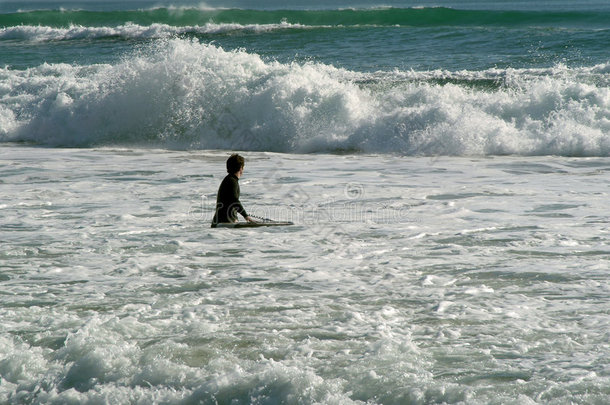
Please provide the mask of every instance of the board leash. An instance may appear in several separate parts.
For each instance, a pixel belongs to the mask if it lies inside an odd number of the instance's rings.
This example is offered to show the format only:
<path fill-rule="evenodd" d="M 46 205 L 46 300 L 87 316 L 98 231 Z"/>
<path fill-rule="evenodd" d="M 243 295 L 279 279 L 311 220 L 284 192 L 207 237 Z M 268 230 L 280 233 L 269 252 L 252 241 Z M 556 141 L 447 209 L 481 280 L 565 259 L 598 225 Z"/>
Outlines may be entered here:
<path fill-rule="evenodd" d="M 274 224 L 284 224 L 288 225 L 288 224 L 292 225 L 293 223 L 289 221 L 279 221 L 252 215 L 249 216 L 253 218 L 256 220 L 261 223 Z"/>
<path fill-rule="evenodd" d="M 253 215 L 250 215 L 250 217 L 251 217 L 262 222 L 277 222 L 279 221 L 275 221 L 268 218 L 265 218 Z"/>

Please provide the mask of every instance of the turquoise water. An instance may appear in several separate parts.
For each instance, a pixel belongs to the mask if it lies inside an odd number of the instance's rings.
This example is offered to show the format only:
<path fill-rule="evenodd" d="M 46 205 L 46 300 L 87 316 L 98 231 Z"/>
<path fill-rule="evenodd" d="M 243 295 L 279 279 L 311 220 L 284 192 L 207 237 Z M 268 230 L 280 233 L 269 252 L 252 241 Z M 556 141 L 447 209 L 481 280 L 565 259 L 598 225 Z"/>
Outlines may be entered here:
<path fill-rule="evenodd" d="M 164 7 L 155 2 L 49 2 L 7 3 L 2 6 L 0 20 L 3 49 L 0 55 L 4 65 L 19 68 L 35 66 L 42 61 L 53 63 L 100 63 L 111 61 L 150 38 L 126 33 L 92 34 L 86 28 L 119 27 L 128 23 L 143 26 L 166 24 L 173 27 L 183 27 L 180 36 L 214 43 L 227 49 L 243 48 L 269 58 L 285 62 L 311 60 L 359 71 L 421 69 L 467 69 L 547 67 L 562 63 L 572 66 L 587 66 L 607 62 L 607 41 L 609 37 L 610 5 L 600 2 L 582 3 L 576 8 L 572 2 L 531 3 L 527 2 L 437 2 L 430 8 L 427 3 L 389 2 L 380 8 L 378 3 L 324 3 L 298 4 L 266 2 L 248 3 L 222 3 L 223 9 L 213 9 L 214 3 L 198 4 L 179 3 Z M 217 32 L 202 32 L 196 28 L 212 22 L 218 24 L 234 24 L 267 27 L 284 22 L 294 26 L 289 29 L 253 33 L 249 30 L 228 29 Z M 70 35 L 45 37 L 39 27 L 52 29 L 79 27 Z M 27 30 L 24 26 L 38 27 L 37 32 Z M 53 42 L 41 46 L 45 38 Z"/>

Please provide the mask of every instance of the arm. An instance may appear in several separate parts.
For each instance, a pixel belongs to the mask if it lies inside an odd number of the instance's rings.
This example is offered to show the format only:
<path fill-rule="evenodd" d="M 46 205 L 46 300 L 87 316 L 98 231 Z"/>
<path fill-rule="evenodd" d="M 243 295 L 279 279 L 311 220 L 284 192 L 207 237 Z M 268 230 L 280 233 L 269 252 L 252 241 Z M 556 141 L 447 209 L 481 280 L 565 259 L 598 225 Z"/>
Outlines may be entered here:
<path fill-rule="evenodd" d="M 233 184 L 233 197 L 234 203 L 232 204 L 235 208 L 237 212 L 238 213 L 244 217 L 246 221 L 251 222 L 253 222 L 253 220 L 247 213 L 245 209 L 241 203 L 239 199 L 240 194 L 240 190 L 239 185 L 237 179 Z"/>

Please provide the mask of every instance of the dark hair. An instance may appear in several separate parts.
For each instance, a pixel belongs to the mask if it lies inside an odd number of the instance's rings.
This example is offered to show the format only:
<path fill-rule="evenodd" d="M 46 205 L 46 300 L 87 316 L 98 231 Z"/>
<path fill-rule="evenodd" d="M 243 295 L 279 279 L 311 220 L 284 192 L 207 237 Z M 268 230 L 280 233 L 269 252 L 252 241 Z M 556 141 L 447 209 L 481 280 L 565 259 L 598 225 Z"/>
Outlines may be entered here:
<path fill-rule="evenodd" d="M 240 169 L 244 167 L 245 161 L 243 157 L 238 154 L 233 154 L 228 158 L 226 162 L 227 172 L 231 174 L 234 174 L 240 171 Z"/>

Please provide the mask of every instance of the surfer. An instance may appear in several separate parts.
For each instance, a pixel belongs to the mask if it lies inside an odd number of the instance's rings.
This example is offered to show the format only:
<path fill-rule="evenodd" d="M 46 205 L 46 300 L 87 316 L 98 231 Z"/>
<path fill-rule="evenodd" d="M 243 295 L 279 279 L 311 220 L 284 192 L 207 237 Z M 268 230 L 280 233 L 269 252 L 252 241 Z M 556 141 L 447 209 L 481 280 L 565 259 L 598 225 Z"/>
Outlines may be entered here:
<path fill-rule="evenodd" d="M 239 179 L 242 176 L 245 162 L 244 158 L 237 154 L 233 154 L 227 159 L 226 164 L 228 174 L 223 180 L 220 185 L 217 196 L 216 210 L 211 227 L 214 228 L 220 223 L 234 223 L 238 221 L 237 213 L 244 217 L 247 222 L 255 222 L 247 213 L 239 199 L 240 194 Z"/>

